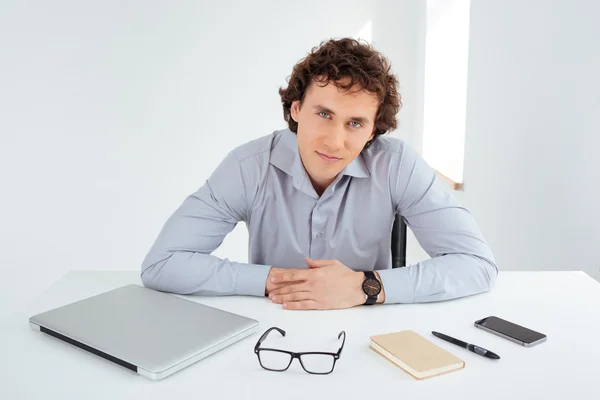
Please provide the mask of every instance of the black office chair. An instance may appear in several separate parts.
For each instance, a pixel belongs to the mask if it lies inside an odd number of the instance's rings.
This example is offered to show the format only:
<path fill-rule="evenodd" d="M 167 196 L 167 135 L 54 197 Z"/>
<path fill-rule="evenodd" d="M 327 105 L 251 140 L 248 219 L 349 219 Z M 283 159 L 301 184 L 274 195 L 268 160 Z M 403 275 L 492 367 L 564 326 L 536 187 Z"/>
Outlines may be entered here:
<path fill-rule="evenodd" d="M 393 225 L 391 241 L 392 263 L 392 268 L 398 268 L 406 266 L 406 245 L 407 227 L 405 222 L 403 218 L 398 214 L 396 214 Z"/>

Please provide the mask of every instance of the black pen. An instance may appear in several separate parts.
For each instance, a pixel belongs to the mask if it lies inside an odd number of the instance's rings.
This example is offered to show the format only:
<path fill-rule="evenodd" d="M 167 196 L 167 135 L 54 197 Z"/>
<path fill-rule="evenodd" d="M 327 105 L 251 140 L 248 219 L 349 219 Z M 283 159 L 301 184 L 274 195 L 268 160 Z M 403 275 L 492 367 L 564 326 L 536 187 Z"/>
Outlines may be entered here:
<path fill-rule="evenodd" d="M 465 342 L 451 337 L 441 333 L 433 331 L 432 334 L 439 338 L 447 341 L 458 346 L 465 348 L 472 352 L 485 357 L 492 359 L 501 359 L 498 355 L 488 350 L 478 346 L 471 344 Z"/>

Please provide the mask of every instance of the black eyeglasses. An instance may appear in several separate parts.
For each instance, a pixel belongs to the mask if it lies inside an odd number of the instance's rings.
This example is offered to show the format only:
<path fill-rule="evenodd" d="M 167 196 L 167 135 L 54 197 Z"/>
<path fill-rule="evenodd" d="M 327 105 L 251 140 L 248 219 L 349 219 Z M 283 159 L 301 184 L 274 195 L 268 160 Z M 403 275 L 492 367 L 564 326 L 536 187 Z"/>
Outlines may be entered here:
<path fill-rule="evenodd" d="M 323 352 L 304 352 L 298 353 L 278 349 L 266 348 L 260 348 L 261 343 L 265 340 L 269 333 L 274 330 L 278 331 L 282 336 L 286 335 L 285 331 L 276 327 L 272 327 L 265 331 L 256 344 L 254 350 L 259 360 L 260 365 L 265 369 L 279 372 L 287 370 L 291 364 L 294 358 L 298 358 L 303 369 L 307 372 L 313 374 L 328 374 L 332 372 L 344 346 L 346 334 L 343 330 L 338 334 L 338 339 L 343 336 L 342 344 L 337 353 Z"/>

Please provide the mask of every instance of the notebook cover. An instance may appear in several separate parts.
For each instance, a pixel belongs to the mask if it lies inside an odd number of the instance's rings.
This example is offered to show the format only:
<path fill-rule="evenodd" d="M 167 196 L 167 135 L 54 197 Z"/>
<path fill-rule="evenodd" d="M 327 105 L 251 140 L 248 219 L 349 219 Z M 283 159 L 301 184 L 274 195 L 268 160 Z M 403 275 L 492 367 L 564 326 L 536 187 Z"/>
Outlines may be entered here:
<path fill-rule="evenodd" d="M 375 343 L 415 370 L 421 372 L 426 373 L 432 370 L 449 366 L 455 364 L 460 364 L 457 368 L 449 370 L 419 378 L 408 371 L 371 346 L 371 349 L 401 368 L 413 376 L 418 379 L 434 376 L 464 368 L 465 362 L 449 352 L 433 343 L 417 333 L 410 330 L 404 331 L 372 336 L 370 339 Z"/>

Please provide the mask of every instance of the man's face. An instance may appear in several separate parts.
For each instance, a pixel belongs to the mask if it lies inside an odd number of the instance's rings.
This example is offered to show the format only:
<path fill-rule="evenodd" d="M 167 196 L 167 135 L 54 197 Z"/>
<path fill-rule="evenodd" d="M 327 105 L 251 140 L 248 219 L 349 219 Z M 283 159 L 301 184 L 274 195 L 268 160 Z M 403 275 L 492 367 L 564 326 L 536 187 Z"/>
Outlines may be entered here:
<path fill-rule="evenodd" d="M 302 106 L 299 101 L 292 102 L 291 116 L 298 123 L 297 136 L 300 155 L 304 166 L 317 192 L 321 194 L 343 169 L 360 154 L 365 145 L 374 135 L 374 122 L 378 107 L 377 95 L 366 92 L 355 87 L 348 91 L 338 88 L 332 83 L 326 84 L 313 82 L 307 90 Z"/>

